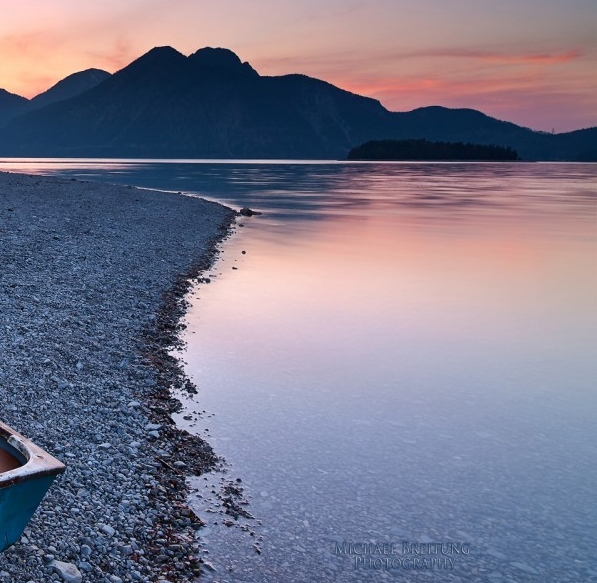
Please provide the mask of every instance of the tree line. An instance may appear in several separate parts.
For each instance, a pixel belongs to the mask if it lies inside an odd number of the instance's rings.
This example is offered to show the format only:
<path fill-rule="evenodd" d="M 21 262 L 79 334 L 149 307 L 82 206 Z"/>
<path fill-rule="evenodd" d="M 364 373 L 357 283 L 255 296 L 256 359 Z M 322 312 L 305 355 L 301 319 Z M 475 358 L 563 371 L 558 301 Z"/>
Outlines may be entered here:
<path fill-rule="evenodd" d="M 520 159 L 516 151 L 509 147 L 456 142 L 434 142 L 423 139 L 408 139 L 406 140 L 379 140 L 369 141 L 352 149 L 348 155 L 348 160 L 379 160 L 383 161 L 396 160 L 429 161 L 441 160 L 490 161 L 511 161 Z"/>

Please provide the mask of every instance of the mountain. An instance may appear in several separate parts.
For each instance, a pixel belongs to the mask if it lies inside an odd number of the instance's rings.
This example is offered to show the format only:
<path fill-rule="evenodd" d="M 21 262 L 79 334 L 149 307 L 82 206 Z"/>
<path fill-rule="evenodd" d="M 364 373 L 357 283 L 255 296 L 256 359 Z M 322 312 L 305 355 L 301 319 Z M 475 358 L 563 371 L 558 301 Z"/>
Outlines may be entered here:
<path fill-rule="evenodd" d="M 29 100 L 18 95 L 10 93 L 0 88 L 0 127 L 9 120 L 24 113 L 41 108 L 52 103 L 65 100 L 76 96 L 90 89 L 111 76 L 108 72 L 98 69 L 89 69 L 71 75 L 60 81 L 46 91 Z"/>
<path fill-rule="evenodd" d="M 10 93 L 4 89 L 0 89 L 0 126 L 9 119 L 26 110 L 29 100 L 18 95 Z"/>
<path fill-rule="evenodd" d="M 366 141 L 378 139 L 426 139 L 436 141 L 492 144 L 513 148 L 525 159 L 577 159 L 593 155 L 597 141 L 597 128 L 555 135 L 538 132 L 489 117 L 475 110 L 428 107 L 401 113 L 390 112 L 376 100 L 351 93 L 320 80 L 297 74 L 271 77 L 262 76 L 227 48 L 203 48 L 187 57 L 170 47 L 157 47 L 87 90 L 15 117 L 0 128 L 0 155 L 37 156 L 212 158 L 345 158 L 350 149 Z"/>
<path fill-rule="evenodd" d="M 65 100 L 76 96 L 94 87 L 111 76 L 108 72 L 98 69 L 91 68 L 83 71 L 72 74 L 57 83 L 49 89 L 33 98 L 29 103 L 31 108 L 36 109 L 43 107 L 52 103 Z"/>
<path fill-rule="evenodd" d="M 595 153 L 597 146 L 597 127 L 560 134 L 551 134 L 531 130 L 506 121 L 501 121 L 471 109 L 451 109 L 435 106 L 417 109 L 407 113 L 394 113 L 393 139 L 425 139 L 433 141 L 460 142 L 493 145 L 513 148 L 523 160 L 597 160 Z"/>

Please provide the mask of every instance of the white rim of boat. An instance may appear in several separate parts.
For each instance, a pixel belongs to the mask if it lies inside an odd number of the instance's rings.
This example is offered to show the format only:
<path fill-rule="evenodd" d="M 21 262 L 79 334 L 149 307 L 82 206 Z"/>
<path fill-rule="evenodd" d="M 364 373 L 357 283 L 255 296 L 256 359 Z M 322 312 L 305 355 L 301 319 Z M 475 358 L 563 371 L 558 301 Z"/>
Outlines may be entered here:
<path fill-rule="evenodd" d="M 30 440 L 26 438 L 0 421 L 0 438 L 5 440 L 9 445 L 20 453 L 26 460 L 24 464 L 14 469 L 0 473 L 0 488 L 4 488 L 17 483 L 33 478 L 48 476 L 54 476 L 65 471 L 65 465 L 60 461 L 49 454 Z"/>

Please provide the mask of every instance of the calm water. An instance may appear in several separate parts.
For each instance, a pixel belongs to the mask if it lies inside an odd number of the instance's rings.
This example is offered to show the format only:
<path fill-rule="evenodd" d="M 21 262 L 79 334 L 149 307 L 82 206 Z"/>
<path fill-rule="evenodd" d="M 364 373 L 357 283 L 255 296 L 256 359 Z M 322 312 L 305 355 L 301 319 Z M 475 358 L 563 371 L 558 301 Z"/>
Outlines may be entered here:
<path fill-rule="evenodd" d="M 405 581 L 572 582 L 597 581 L 597 178 L 597 164 L 496 164 L 192 163 L 22 162 L 20 170 L 73 175 L 197 193 L 237 207 L 249 206 L 265 213 L 243 220 L 212 273 L 212 283 L 195 288 L 185 336 L 187 369 L 199 387 L 198 403 L 190 401 L 177 421 L 205 436 L 228 462 L 226 472 L 197 480 L 192 502 L 210 525 L 200 533 L 214 568 L 206 581 Z M 229 527 L 215 498 L 230 481 L 242 488 L 252 519 L 241 517 Z M 15 162 L 0 161 L 0 170 L 16 168 Z"/>

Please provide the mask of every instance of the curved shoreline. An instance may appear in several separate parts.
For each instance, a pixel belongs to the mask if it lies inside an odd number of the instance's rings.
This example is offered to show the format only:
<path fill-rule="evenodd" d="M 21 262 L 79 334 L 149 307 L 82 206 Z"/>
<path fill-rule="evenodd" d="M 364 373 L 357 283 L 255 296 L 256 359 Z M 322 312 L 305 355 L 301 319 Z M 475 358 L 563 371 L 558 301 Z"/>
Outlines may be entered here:
<path fill-rule="evenodd" d="M 5 364 L 0 371 L 1 419 L 68 464 L 66 472 L 49 491 L 20 542 L 0 555 L 0 567 L 5 581 L 46 583 L 67 562 L 84 581 L 156 581 L 161 577 L 173 582 L 191 580 L 199 571 L 201 561 L 194 531 L 202 525 L 186 504 L 186 474 L 206 471 L 218 460 L 207 443 L 176 428 L 169 414 L 178 407 L 169 390 L 189 383 L 179 363 L 168 352 L 176 344 L 186 306 L 184 296 L 194 279 L 211 266 L 217 254 L 217 244 L 229 233 L 235 214 L 231 209 L 202 199 L 129 187 L 56 178 L 0 173 L 0 300 L 1 350 Z"/>

